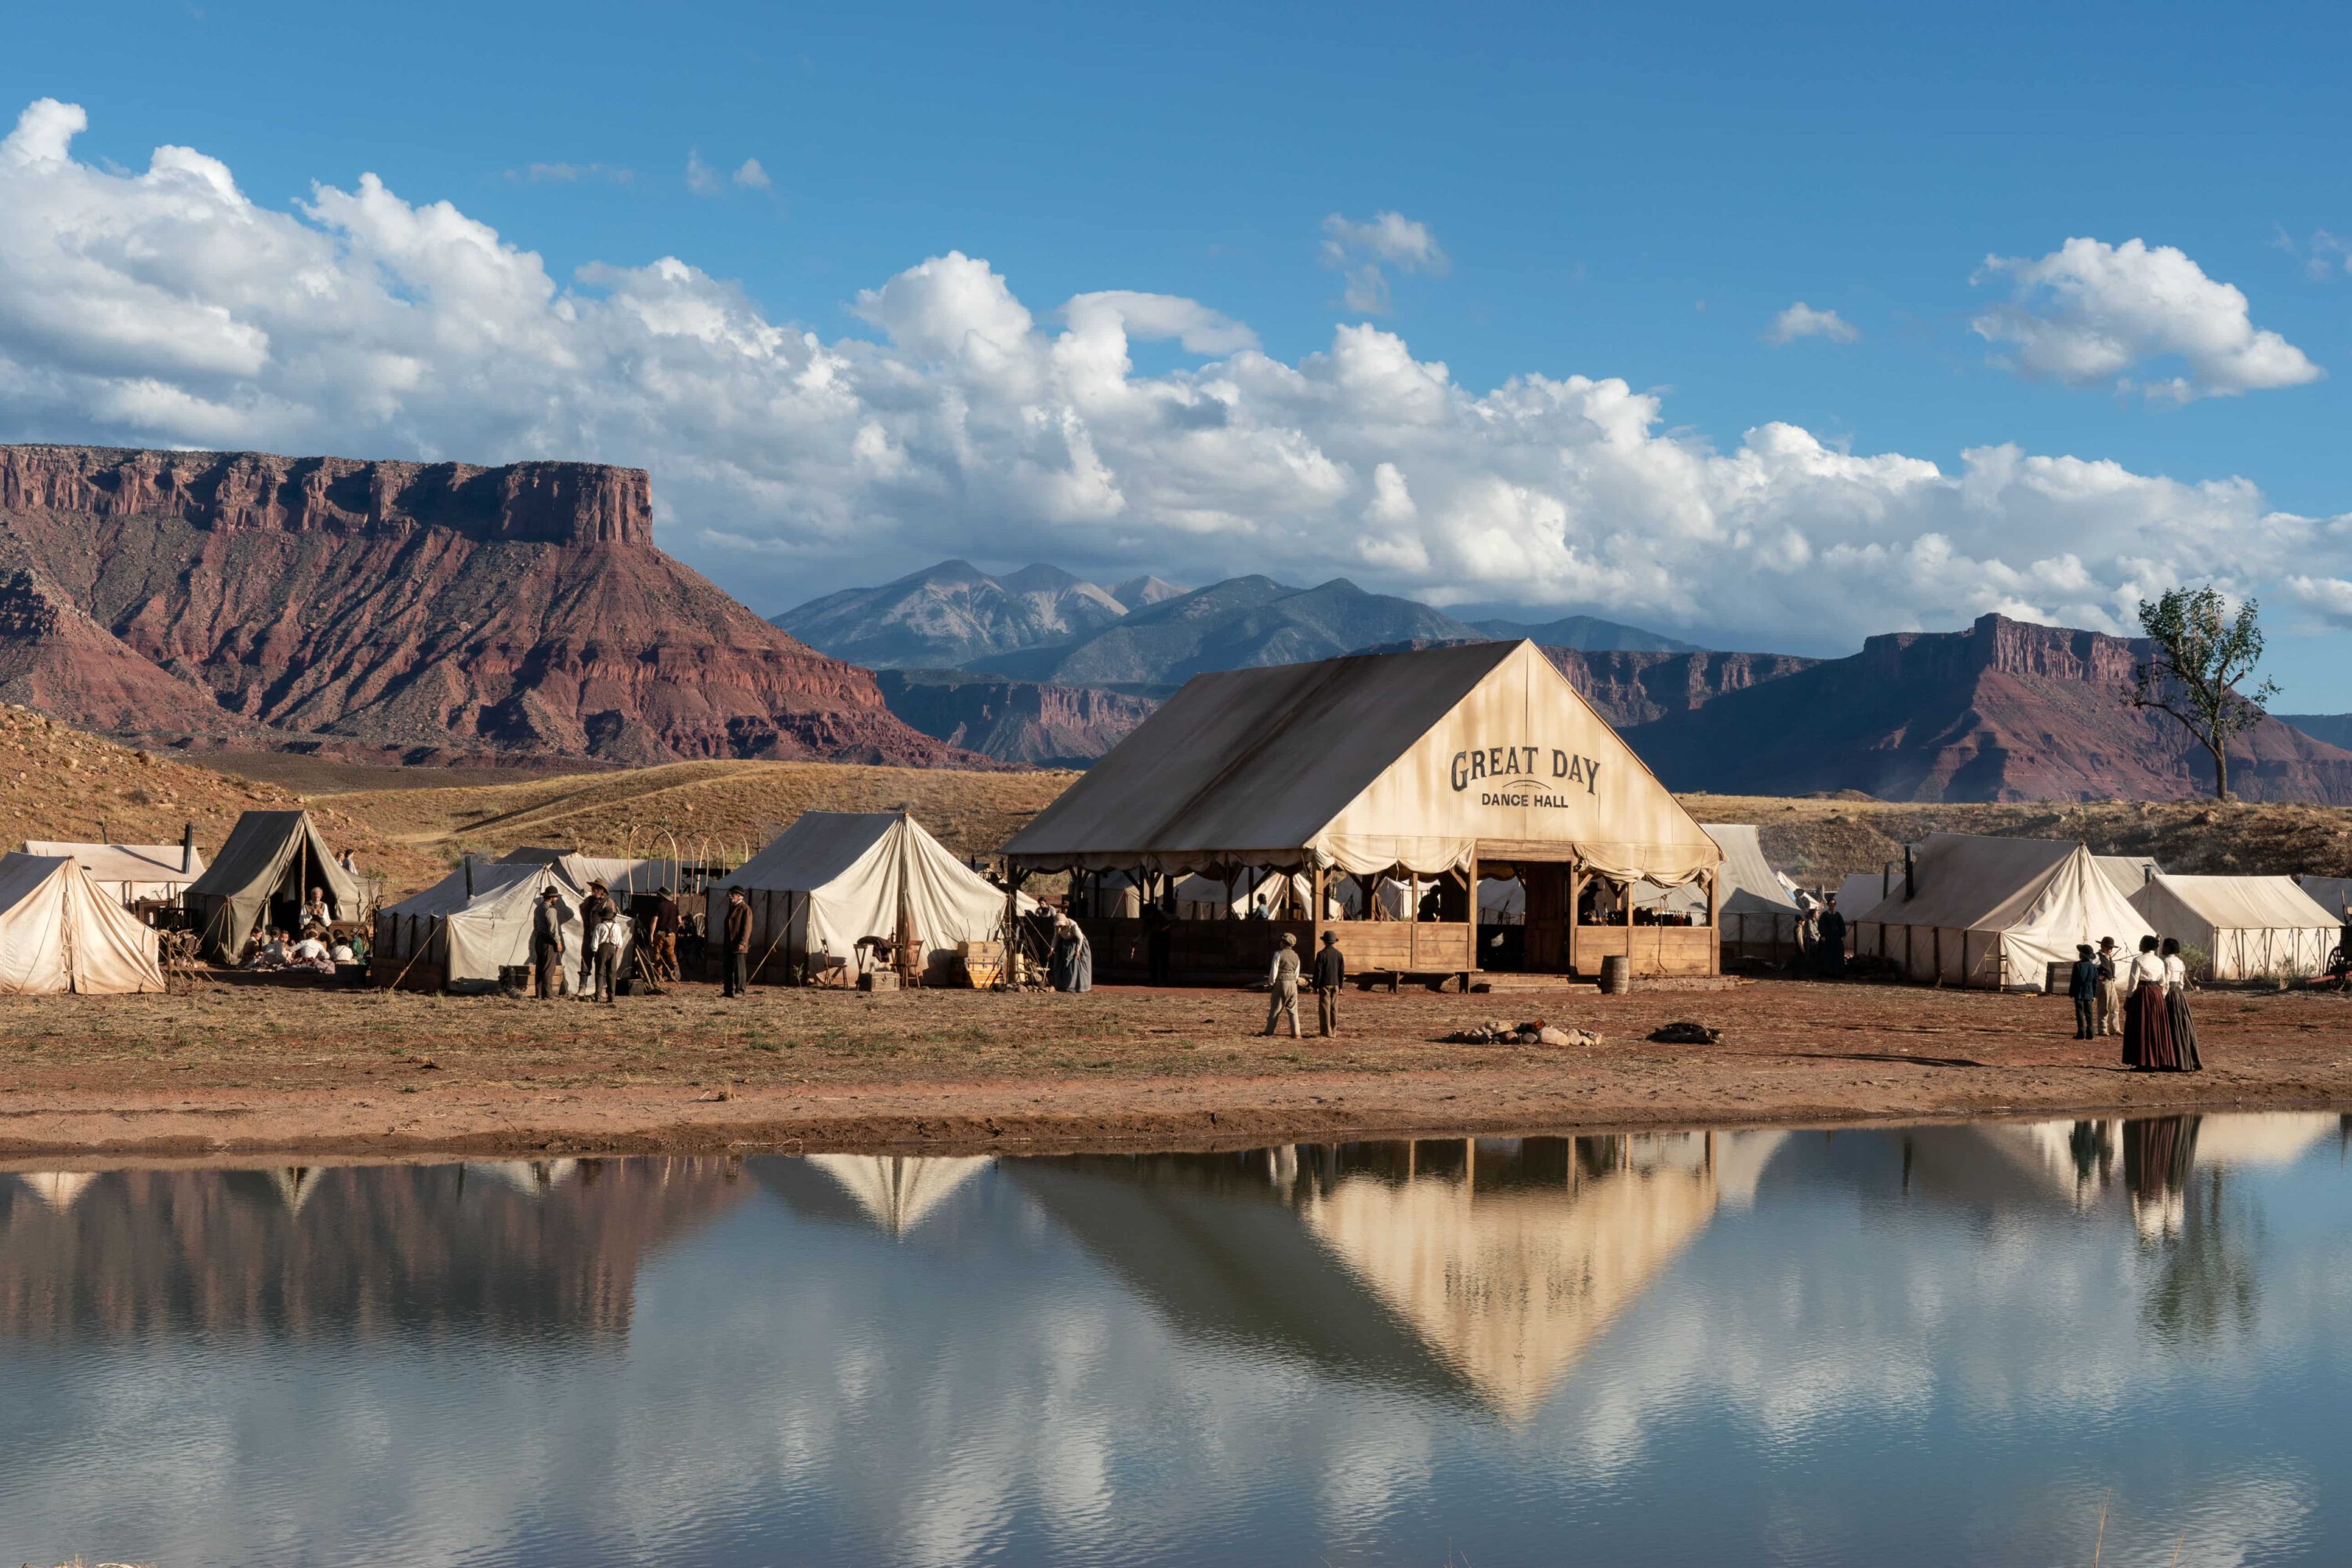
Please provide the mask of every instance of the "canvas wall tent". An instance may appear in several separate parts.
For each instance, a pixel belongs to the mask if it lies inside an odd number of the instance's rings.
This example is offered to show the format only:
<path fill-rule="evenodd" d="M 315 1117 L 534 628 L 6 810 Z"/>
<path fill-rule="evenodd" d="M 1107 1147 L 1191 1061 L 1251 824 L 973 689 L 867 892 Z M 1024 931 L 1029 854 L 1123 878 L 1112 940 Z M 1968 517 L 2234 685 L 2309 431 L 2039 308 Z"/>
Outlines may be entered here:
<path fill-rule="evenodd" d="M 1892 892 L 1853 926 L 1855 952 L 1884 957 L 1914 981 L 1975 987 L 2042 990 L 2050 962 L 2074 960 L 2076 944 L 2112 935 L 2127 952 L 2152 931 L 2081 845 L 2045 840 L 1936 833 L 1915 850 L 1914 893 L 1906 898 L 1899 871 Z"/>
<path fill-rule="evenodd" d="M 2338 916 L 2346 923 L 2352 923 L 2352 879 L 2304 875 L 2295 879 L 2300 889 L 2329 913 Z"/>
<path fill-rule="evenodd" d="M 191 845 L 131 845 L 28 840 L 23 847 L 27 854 L 48 857 L 66 856 L 74 858 L 95 883 L 126 907 L 142 900 L 174 900 L 206 869 L 205 860 Z"/>
<path fill-rule="evenodd" d="M 1472 970 L 1467 889 L 1482 875 L 1527 883 L 1529 967 L 1590 973 L 1607 956 L 1631 956 L 1637 973 L 1713 973 L 1714 930 L 1576 926 L 1579 890 L 1588 878 L 1674 886 L 1713 876 L 1722 853 L 1532 642 L 1470 645 L 1197 676 L 1012 839 L 1004 852 L 1014 872 L 1191 871 L 1227 881 L 1239 870 L 1449 878 L 1455 911 L 1446 922 L 1364 922 L 1348 934 L 1358 965 L 1442 973 Z M 1179 972 L 1264 966 L 1261 954 L 1220 952 L 1219 941 L 1259 942 L 1262 933 L 1213 933 L 1213 922 L 1183 922 L 1174 942 Z M 1136 933 L 1107 929 L 1092 933 L 1098 966 L 1132 963 Z"/>
<path fill-rule="evenodd" d="M 2152 857 L 2141 856 L 2108 855 L 2094 857 L 2095 862 L 2126 899 L 2137 893 L 2152 875 L 2160 873 L 2162 868 Z"/>
<path fill-rule="evenodd" d="M 2323 972 L 2339 937 L 2343 923 L 2285 876 L 2178 876 L 2158 873 L 2129 900 L 2157 932 L 2203 951 L 2208 956 L 2207 977 L 2219 981 L 2309 976 Z"/>
<path fill-rule="evenodd" d="M 1793 885 L 1770 866 L 1762 850 L 1759 828 L 1752 824 L 1706 824 L 1701 826 L 1724 853 L 1718 874 L 1718 924 L 1726 954 L 1782 960 L 1794 953 L 1804 915 L 1794 896 Z M 1703 924 L 1706 918 L 1706 889 L 1686 885 L 1671 889 L 1641 888 L 1635 894 L 1636 907 L 1660 910 L 1690 917 Z"/>
<path fill-rule="evenodd" d="M 501 966 L 529 964 L 535 912 L 547 889 L 558 892 L 565 938 L 564 972 L 576 974 L 585 936 L 579 909 L 584 896 L 553 866 L 531 863 L 475 862 L 469 869 L 463 867 L 425 891 L 377 912 L 370 977 L 378 984 L 477 992 L 497 988 Z M 622 973 L 626 974 L 625 945 Z"/>
<path fill-rule="evenodd" d="M 752 911 L 751 958 L 755 967 L 782 966 L 786 972 L 807 956 L 823 953 L 848 960 L 862 937 L 895 941 L 902 919 L 909 925 L 920 966 L 931 971 L 951 960 L 959 942 L 999 940 L 1006 913 L 1006 894 L 952 856 L 906 813 L 838 813 L 812 811 L 710 889 L 712 928 L 717 930 L 730 889 L 741 887 Z"/>
<path fill-rule="evenodd" d="M 342 868 L 306 811 L 247 811 L 240 816 L 213 863 L 184 892 L 184 900 L 207 956 L 218 962 L 235 962 L 255 928 L 266 920 L 289 928 L 310 888 L 322 889 L 334 920 L 346 922 L 360 918 L 362 896 L 358 880 Z"/>
<path fill-rule="evenodd" d="M 165 991 L 156 933 L 91 881 L 73 858 L 12 853 L 0 858 L 0 993 L 110 994 Z"/>

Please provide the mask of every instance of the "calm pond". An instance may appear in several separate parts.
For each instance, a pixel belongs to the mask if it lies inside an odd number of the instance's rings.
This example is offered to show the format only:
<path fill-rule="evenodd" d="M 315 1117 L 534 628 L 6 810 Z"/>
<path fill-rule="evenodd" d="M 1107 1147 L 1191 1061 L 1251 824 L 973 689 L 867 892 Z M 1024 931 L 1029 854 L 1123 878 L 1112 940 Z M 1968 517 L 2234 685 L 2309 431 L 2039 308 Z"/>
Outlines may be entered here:
<path fill-rule="evenodd" d="M 1286 1147 L 1239 1153 L 990 1160 L 831 1156 L 0 1176 L 0 1557 L 9 1563 L 112 1559 L 164 1564 L 1352 1563 L 2085 1563 L 2126 1564 L 2352 1562 L 2352 1119 L 2331 1114 Z"/>

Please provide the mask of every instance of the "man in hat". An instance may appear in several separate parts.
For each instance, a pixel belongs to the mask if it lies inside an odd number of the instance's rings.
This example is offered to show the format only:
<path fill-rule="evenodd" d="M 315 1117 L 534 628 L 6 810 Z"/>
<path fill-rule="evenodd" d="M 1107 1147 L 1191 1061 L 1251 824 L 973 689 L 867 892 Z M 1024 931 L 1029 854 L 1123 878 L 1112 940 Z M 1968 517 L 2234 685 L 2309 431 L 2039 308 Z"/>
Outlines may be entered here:
<path fill-rule="evenodd" d="M 2098 961 L 2090 943 L 2081 943 L 2077 945 L 2078 956 L 2070 972 L 2069 994 L 2074 1004 L 2076 1022 L 2075 1039 L 2084 1040 L 2096 1038 L 2096 1019 L 2101 984 Z"/>
<path fill-rule="evenodd" d="M 2115 939 L 2110 935 L 2100 940 L 2095 959 L 2099 978 L 2096 998 L 2095 1036 L 2102 1037 L 2121 1035 L 2123 1028 L 2125 990 L 2118 970 L 2118 952 Z"/>
<path fill-rule="evenodd" d="M 1317 956 L 1313 972 L 1313 984 L 1318 1001 L 1319 1033 L 1322 1037 L 1333 1037 L 1337 1032 L 1337 999 L 1346 979 L 1346 966 L 1336 931 L 1328 930 L 1322 933 L 1322 946 Z"/>
<path fill-rule="evenodd" d="M 652 974 L 656 981 L 677 981 L 679 977 L 677 959 L 677 938 L 682 926 L 681 912 L 673 890 L 666 887 L 659 894 L 652 921 Z"/>
<path fill-rule="evenodd" d="M 552 999 L 560 994 L 562 962 L 563 952 L 562 908 L 557 889 L 551 887 L 545 889 L 532 918 L 531 958 L 536 976 L 538 999 Z"/>
<path fill-rule="evenodd" d="M 1837 908 L 1836 894 L 1825 895 L 1816 924 L 1818 949 L 1819 972 L 1823 978 L 1835 979 L 1843 977 L 1845 968 L 1846 920 Z"/>
<path fill-rule="evenodd" d="M 597 956 L 601 949 L 600 935 L 604 923 L 616 916 L 617 911 L 603 879 L 593 879 L 589 886 L 589 892 L 582 906 L 583 942 L 576 994 L 585 999 L 595 994 Z"/>
<path fill-rule="evenodd" d="M 1277 1021 L 1286 1015 L 1292 1038 L 1303 1038 L 1298 1003 L 1298 989 L 1301 969 L 1295 932 L 1285 931 L 1275 951 L 1269 973 L 1270 1004 L 1264 1037 L 1274 1037 Z"/>
<path fill-rule="evenodd" d="M 727 965 L 722 997 L 740 996 L 748 993 L 748 957 L 751 936 L 751 914 L 742 889 L 733 886 L 729 891 L 723 931 Z"/>

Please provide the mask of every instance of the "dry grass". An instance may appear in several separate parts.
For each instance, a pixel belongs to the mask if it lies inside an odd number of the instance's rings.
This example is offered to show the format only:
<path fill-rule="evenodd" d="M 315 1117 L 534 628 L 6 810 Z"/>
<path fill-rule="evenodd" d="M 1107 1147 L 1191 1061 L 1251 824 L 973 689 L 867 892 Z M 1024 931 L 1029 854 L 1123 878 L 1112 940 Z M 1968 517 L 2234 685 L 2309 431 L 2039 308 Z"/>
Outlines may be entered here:
<path fill-rule="evenodd" d="M 1941 831 L 2081 840 L 2099 854 L 2150 855 L 2175 872 L 2352 875 L 2352 809 L 2271 803 L 2126 802 L 1932 805 L 1717 795 L 1687 795 L 1682 802 L 1700 821 L 1757 823 L 1768 859 L 1801 883 L 1832 885 L 1846 873 L 1873 872 L 1901 857 L 1902 844 Z"/>
<path fill-rule="evenodd" d="M 250 809 L 288 809 L 304 803 L 276 785 L 231 777 L 179 760 L 136 750 L 65 726 L 26 709 L 0 705 L 0 847 L 15 848 L 29 838 L 177 844 L 184 824 L 194 822 L 198 847 L 208 856 L 216 850 L 241 813 Z M 331 845 L 356 850 L 363 868 L 383 874 L 394 888 L 412 888 L 436 879 L 444 868 L 432 855 L 394 841 L 368 825 L 330 806 L 318 812 Z"/>
<path fill-rule="evenodd" d="M 605 854 L 683 855 L 698 858 L 705 851 L 740 860 L 809 810 L 911 810 L 949 848 L 961 856 L 992 852 L 1077 776 L 1066 772 L 982 773 L 840 764 L 728 760 L 681 763 L 618 773 L 578 773 L 489 785 L 373 791 L 315 797 L 389 837 L 452 863 L 462 850 L 498 854 L 531 843 Z"/>

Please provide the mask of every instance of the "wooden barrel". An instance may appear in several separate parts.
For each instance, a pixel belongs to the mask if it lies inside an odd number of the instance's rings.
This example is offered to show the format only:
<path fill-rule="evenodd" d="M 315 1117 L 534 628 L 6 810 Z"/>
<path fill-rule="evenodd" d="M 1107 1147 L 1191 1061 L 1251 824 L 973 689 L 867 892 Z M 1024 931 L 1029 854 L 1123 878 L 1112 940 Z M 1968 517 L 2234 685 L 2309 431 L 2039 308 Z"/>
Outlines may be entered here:
<path fill-rule="evenodd" d="M 1602 957 L 1600 975 L 1600 990 L 1606 994 L 1626 994 L 1631 991 L 1631 956 L 1620 954 Z"/>

